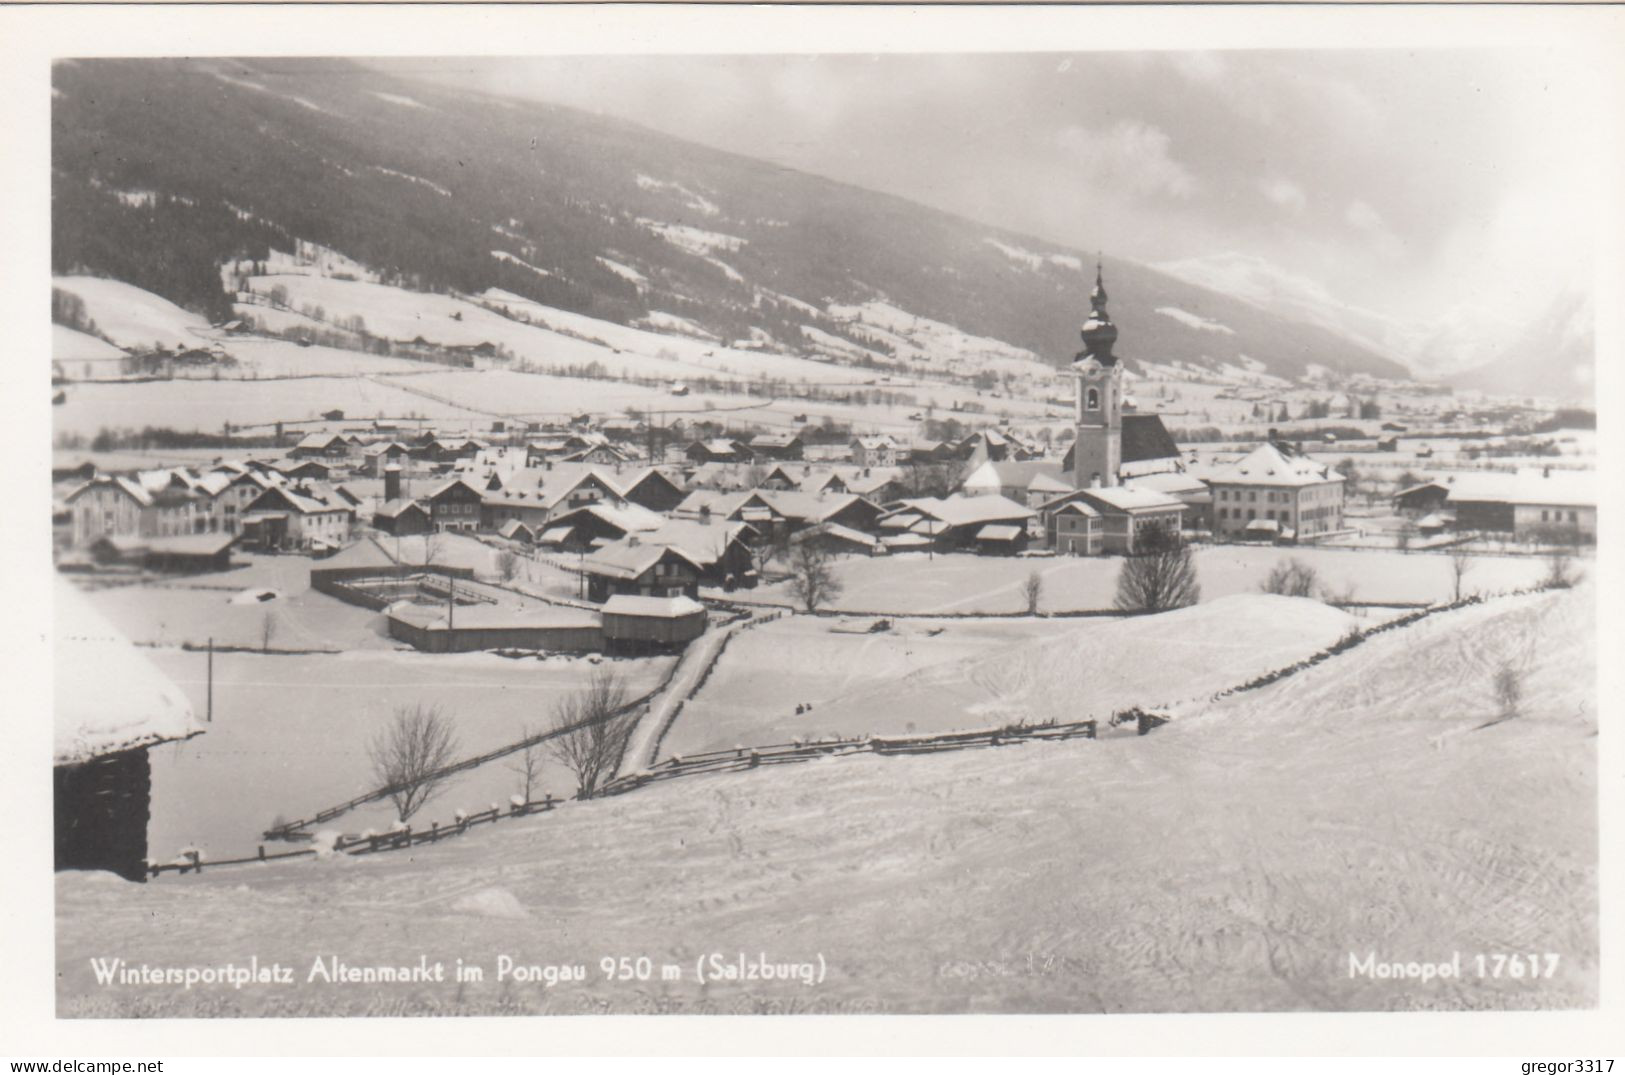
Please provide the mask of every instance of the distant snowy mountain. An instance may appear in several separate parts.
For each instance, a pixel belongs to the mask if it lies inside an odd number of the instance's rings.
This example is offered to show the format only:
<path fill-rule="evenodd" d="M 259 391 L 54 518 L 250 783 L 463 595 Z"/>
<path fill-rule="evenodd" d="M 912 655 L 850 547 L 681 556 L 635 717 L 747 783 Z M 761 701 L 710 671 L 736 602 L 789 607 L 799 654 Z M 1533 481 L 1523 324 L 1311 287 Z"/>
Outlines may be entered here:
<path fill-rule="evenodd" d="M 1482 365 L 1501 352 L 1524 325 L 1492 308 L 1460 305 L 1427 322 L 1408 322 L 1340 300 L 1318 282 L 1289 272 L 1259 257 L 1238 253 L 1226 253 L 1158 264 L 1153 267 L 1185 281 L 1235 297 L 1260 308 L 1326 329 L 1373 351 L 1395 358 L 1417 376 L 1432 379 L 1450 379 L 1453 374 Z"/>
<path fill-rule="evenodd" d="M 1593 302 L 1587 293 L 1567 292 L 1559 296 L 1542 316 L 1531 323 L 1505 346 L 1495 360 L 1450 378 L 1455 385 L 1501 394 L 1542 397 L 1595 407 L 1595 316 Z"/>

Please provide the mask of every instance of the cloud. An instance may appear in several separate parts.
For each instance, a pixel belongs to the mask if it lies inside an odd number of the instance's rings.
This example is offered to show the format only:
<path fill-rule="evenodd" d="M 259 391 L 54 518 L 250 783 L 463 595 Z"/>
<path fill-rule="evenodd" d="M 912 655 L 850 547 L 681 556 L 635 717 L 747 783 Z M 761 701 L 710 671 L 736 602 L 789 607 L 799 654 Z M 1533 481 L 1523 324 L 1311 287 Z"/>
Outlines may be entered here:
<path fill-rule="evenodd" d="M 1397 257 L 1403 250 L 1404 245 L 1390 227 L 1380 213 L 1364 200 L 1356 199 L 1347 206 L 1344 216 L 1348 224 L 1368 236 L 1377 252 L 1386 257 Z"/>
<path fill-rule="evenodd" d="M 1261 191 L 1268 200 L 1277 205 L 1297 213 L 1303 212 L 1307 205 L 1307 194 L 1301 186 L 1290 180 L 1282 178 L 1263 180 L 1260 184 Z"/>
<path fill-rule="evenodd" d="M 1188 199 L 1198 188 L 1195 176 L 1169 154 L 1170 136 L 1161 129 L 1137 120 L 1121 120 L 1106 131 L 1094 131 L 1074 125 L 1061 128 L 1056 137 L 1057 142 L 1090 179 L 1124 196 L 1147 192 Z"/>

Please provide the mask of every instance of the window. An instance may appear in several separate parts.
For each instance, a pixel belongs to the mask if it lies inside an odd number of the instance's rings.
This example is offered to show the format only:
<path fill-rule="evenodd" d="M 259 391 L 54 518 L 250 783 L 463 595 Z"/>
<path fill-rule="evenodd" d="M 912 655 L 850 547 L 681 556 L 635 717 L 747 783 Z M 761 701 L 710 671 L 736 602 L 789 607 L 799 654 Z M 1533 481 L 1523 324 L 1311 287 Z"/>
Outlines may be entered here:
<path fill-rule="evenodd" d="M 1099 390 L 1093 387 L 1086 389 L 1086 409 L 1091 410 L 1098 410 L 1100 405 Z"/>

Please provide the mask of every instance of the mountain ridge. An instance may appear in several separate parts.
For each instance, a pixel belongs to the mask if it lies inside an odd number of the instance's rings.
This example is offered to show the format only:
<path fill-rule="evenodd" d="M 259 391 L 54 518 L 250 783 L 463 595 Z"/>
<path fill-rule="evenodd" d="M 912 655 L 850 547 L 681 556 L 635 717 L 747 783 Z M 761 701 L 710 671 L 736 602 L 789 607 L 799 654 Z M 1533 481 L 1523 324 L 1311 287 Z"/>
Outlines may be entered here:
<path fill-rule="evenodd" d="M 347 61 L 304 60 L 72 61 L 53 71 L 54 265 L 55 272 L 91 271 L 123 278 L 216 318 L 229 315 L 230 297 L 209 282 L 219 263 L 309 241 L 342 252 L 391 279 L 423 290 L 508 291 L 561 308 L 631 325 L 659 314 L 696 325 L 720 339 L 750 339 L 784 353 L 819 353 L 821 333 L 884 356 L 895 344 L 873 325 L 851 325 L 830 312 L 876 300 L 1062 365 L 1074 355 L 1091 279 L 1083 251 L 764 160 L 686 142 L 624 119 L 402 78 Z M 1299 380 L 1315 365 L 1340 373 L 1406 378 L 1402 365 L 1318 326 L 1294 321 L 1124 259 L 1103 258 L 1126 359 L 1202 369 L 1243 368 Z"/>

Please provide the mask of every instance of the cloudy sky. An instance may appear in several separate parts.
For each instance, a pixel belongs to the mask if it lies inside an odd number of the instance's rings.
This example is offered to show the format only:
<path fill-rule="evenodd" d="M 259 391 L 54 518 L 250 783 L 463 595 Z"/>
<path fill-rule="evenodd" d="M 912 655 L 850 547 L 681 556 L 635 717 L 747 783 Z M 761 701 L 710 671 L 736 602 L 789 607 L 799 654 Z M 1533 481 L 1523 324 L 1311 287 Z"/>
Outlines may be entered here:
<path fill-rule="evenodd" d="M 1406 319 L 1428 319 L 1454 309 L 1542 309 L 1554 290 L 1590 279 L 1583 251 L 1596 218 L 1595 128 L 1587 72 L 1562 55 L 1539 51 L 1414 51 L 1394 50 L 843 56 L 600 57 L 396 63 L 393 69 L 625 117 L 681 137 L 884 191 L 1053 240 L 1150 262 L 1243 253 L 1322 284 L 1340 299 Z"/>

